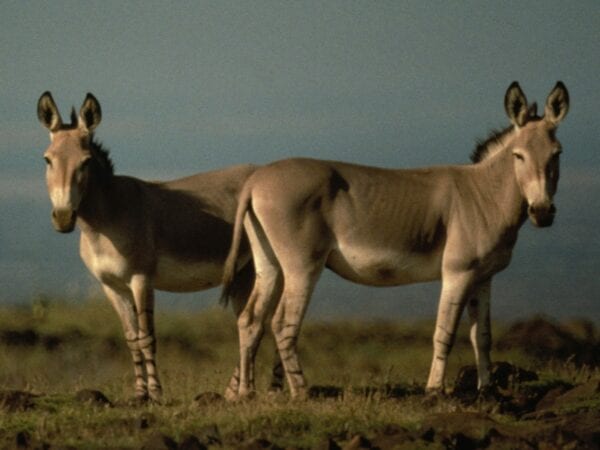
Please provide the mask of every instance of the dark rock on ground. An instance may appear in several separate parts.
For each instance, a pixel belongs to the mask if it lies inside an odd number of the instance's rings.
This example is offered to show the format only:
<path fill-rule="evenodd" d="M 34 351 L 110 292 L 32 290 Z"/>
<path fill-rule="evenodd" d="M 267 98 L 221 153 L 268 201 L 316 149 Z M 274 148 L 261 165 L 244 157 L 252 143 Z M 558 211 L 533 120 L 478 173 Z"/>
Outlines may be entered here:
<path fill-rule="evenodd" d="M 283 448 L 276 445 L 268 440 L 259 438 L 260 439 L 252 439 L 239 445 L 239 450 L 265 450 L 263 449 L 272 450 L 283 450 Z"/>
<path fill-rule="evenodd" d="M 195 430 L 195 434 L 201 442 L 208 446 L 215 446 L 213 445 L 222 446 L 222 438 L 219 429 L 216 425 L 209 425 Z"/>
<path fill-rule="evenodd" d="M 161 433 L 157 432 L 148 436 L 145 441 L 141 447 L 142 450 L 176 450 L 178 447 L 177 443 L 170 437 Z"/>
<path fill-rule="evenodd" d="M 6 391 L 0 391 L 0 409 L 8 412 L 12 412 L 31 409 L 35 406 L 34 399 L 38 396 L 27 392 L 15 390 L 8 390 Z"/>
<path fill-rule="evenodd" d="M 155 424 L 157 420 L 155 415 L 149 412 L 143 412 L 140 416 L 135 419 L 135 428 L 142 429 L 147 429 L 151 427 Z"/>
<path fill-rule="evenodd" d="M 411 449 L 415 447 L 418 437 L 404 428 L 396 427 L 390 427 L 381 434 L 375 437 L 371 440 L 372 448 L 377 449 L 397 449 L 402 448 Z"/>
<path fill-rule="evenodd" d="M 373 447 L 371 441 L 365 437 L 361 435 L 356 435 L 345 445 L 341 448 L 344 450 L 353 450 L 372 449 Z"/>
<path fill-rule="evenodd" d="M 196 436 L 192 435 L 184 436 L 181 442 L 178 447 L 178 450 L 206 450 L 209 448 L 205 444 L 200 441 Z"/>
<path fill-rule="evenodd" d="M 490 383 L 492 387 L 506 390 L 512 388 L 516 385 L 525 382 L 539 380 L 536 373 L 516 366 L 506 362 L 494 362 L 490 369 Z M 472 365 L 461 367 L 454 383 L 453 395 L 459 397 L 469 396 L 477 392 L 477 371 L 476 366 Z"/>
<path fill-rule="evenodd" d="M 32 438 L 29 432 L 27 431 L 21 431 L 16 434 L 15 439 L 15 446 L 17 449 L 21 449 L 30 448 L 32 445 Z"/>
<path fill-rule="evenodd" d="M 341 448 L 336 441 L 331 438 L 327 438 L 315 446 L 312 450 L 341 450 Z"/>
<path fill-rule="evenodd" d="M 343 388 L 336 386 L 328 385 L 320 386 L 311 386 L 308 393 L 309 397 L 314 399 L 319 398 L 342 398 L 344 394 Z"/>
<path fill-rule="evenodd" d="M 77 392 L 75 396 L 76 400 L 83 403 L 89 404 L 94 406 L 111 407 L 113 406 L 112 402 L 100 391 L 91 389 L 84 389 Z"/>
<path fill-rule="evenodd" d="M 514 323 L 498 340 L 496 346 L 500 350 L 518 348 L 530 355 L 541 360 L 568 359 L 578 364 L 596 365 L 600 364 L 600 344 L 596 338 L 596 334 L 593 323 L 586 321 L 573 321 L 569 324 L 561 325 L 542 317 L 537 317 L 532 319 Z"/>

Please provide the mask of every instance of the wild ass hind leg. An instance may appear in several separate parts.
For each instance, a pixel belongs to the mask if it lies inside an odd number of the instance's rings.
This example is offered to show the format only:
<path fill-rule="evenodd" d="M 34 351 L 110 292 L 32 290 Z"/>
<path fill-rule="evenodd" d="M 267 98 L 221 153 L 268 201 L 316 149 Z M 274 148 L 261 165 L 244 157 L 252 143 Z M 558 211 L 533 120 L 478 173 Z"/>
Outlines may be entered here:
<path fill-rule="evenodd" d="M 302 322 L 313 290 L 321 270 L 316 270 L 311 272 L 303 272 L 296 274 L 284 271 L 285 284 L 282 296 L 274 314 L 271 324 L 276 343 L 290 390 L 291 398 L 302 400 L 307 397 L 307 385 L 299 359 L 297 351 L 297 343 Z"/>
<path fill-rule="evenodd" d="M 470 273 L 457 272 L 459 273 L 444 273 L 442 281 L 442 286 L 436 322 L 436 326 L 433 338 L 433 358 L 429 376 L 426 388 L 427 392 L 444 392 L 444 381 L 448 357 L 454 342 L 455 337 L 458 324 L 472 285 L 472 277 Z"/>
<path fill-rule="evenodd" d="M 134 365 L 135 385 L 135 396 L 138 401 L 146 401 L 148 398 L 148 390 L 144 365 L 144 360 L 143 355 L 138 343 L 138 325 L 133 298 L 131 291 L 125 285 L 121 290 L 107 285 L 103 285 L 103 289 L 107 297 L 120 318 L 126 341 L 131 353 Z"/>
<path fill-rule="evenodd" d="M 156 339 L 154 325 L 154 291 L 149 279 L 146 275 L 140 274 L 132 276 L 131 287 L 136 309 L 138 328 L 138 334 L 137 338 L 139 348 L 143 355 L 147 379 L 148 393 L 151 401 L 160 402 L 162 395 L 162 388 L 157 371 L 155 358 L 156 356 Z"/>
<path fill-rule="evenodd" d="M 272 372 L 272 378 L 269 391 L 276 392 L 283 390 L 283 367 L 277 350 L 276 349 Z M 230 400 L 238 399 L 240 380 L 240 367 L 238 363 L 228 384 L 225 391 L 225 397 Z M 248 299 L 248 295 L 244 292 L 242 294 L 235 295 L 231 298 L 234 314 L 239 318 Z"/>
<path fill-rule="evenodd" d="M 238 320 L 239 343 L 240 347 L 239 384 L 237 395 L 231 390 L 226 390 L 226 399 L 233 400 L 248 398 L 255 394 L 254 370 L 255 358 L 264 330 L 265 321 L 273 309 L 273 304 L 281 293 L 281 272 L 269 243 L 260 225 L 251 212 L 246 218 L 244 224 L 252 250 L 255 273 L 255 282 L 247 303 L 239 315 Z"/>
<path fill-rule="evenodd" d="M 486 389 L 490 382 L 490 370 L 491 362 L 490 357 L 491 341 L 490 318 L 490 308 L 491 278 L 476 286 L 468 302 L 468 312 L 470 320 L 470 339 L 473 347 L 477 369 L 478 377 L 478 389 L 481 391 Z"/>
<path fill-rule="evenodd" d="M 328 241 L 322 238 L 328 235 L 319 220 L 313 220 L 309 217 L 305 217 L 301 232 L 294 230 L 289 234 L 295 238 L 285 240 L 285 245 L 274 247 L 282 271 L 284 283 L 281 298 L 277 306 L 271 322 L 272 329 L 292 398 L 302 400 L 307 397 L 308 391 L 306 382 L 297 352 L 297 344 L 302 322 L 315 286 L 323 270 L 328 253 Z"/>

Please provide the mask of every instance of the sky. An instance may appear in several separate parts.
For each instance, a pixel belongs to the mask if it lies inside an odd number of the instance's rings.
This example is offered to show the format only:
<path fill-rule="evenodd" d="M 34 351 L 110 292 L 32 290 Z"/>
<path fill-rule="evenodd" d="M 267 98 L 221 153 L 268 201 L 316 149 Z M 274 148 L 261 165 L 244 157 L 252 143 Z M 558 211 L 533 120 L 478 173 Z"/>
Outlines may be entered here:
<path fill-rule="evenodd" d="M 513 319 L 539 313 L 558 318 L 578 316 L 600 321 L 600 143 L 597 110 L 600 103 L 600 4 L 595 1 L 512 1 L 498 2 L 362 1 L 234 2 L 182 1 L 24 2 L 0 0 L 0 303 L 27 303 L 41 297 L 62 298 L 77 302 L 101 295 L 98 283 L 87 272 L 78 255 L 78 232 L 66 236 L 52 231 L 42 155 L 48 144 L 48 134 L 36 118 L 38 96 L 49 89 L 66 120 L 72 105 L 78 109 L 88 91 L 100 100 L 104 116 L 95 136 L 109 148 L 118 173 L 146 179 L 164 180 L 245 162 L 260 164 L 292 156 L 306 156 L 394 168 L 466 163 L 478 139 L 509 124 L 502 103 L 510 82 L 518 80 L 529 100 L 542 104 L 558 79 L 564 81 L 570 93 L 571 110 L 557 132 L 563 147 L 555 226 L 540 230 L 524 224 L 509 267 L 493 279 L 492 316 Z M 371 288 L 355 285 L 325 272 L 309 308 L 309 317 L 434 317 L 437 305 L 439 282 L 396 288 Z M 214 307 L 220 291 L 214 290 L 186 295 L 158 294 L 157 308 Z"/>

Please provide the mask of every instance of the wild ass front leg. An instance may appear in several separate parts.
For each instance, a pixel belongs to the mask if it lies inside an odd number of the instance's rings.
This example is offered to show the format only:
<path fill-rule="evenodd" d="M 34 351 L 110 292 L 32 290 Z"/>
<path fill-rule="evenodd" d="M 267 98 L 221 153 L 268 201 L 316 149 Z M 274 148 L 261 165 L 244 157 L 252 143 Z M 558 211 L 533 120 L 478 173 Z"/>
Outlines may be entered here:
<path fill-rule="evenodd" d="M 162 396 L 162 389 L 155 363 L 156 349 L 156 340 L 154 326 L 154 291 L 147 276 L 143 275 L 133 275 L 131 282 L 131 287 L 133 294 L 137 316 L 138 330 L 138 345 L 143 355 L 148 387 L 148 394 L 151 400 L 159 402 Z"/>
<path fill-rule="evenodd" d="M 135 384 L 135 395 L 137 399 L 144 400 L 148 399 L 148 391 L 144 366 L 144 360 L 141 349 L 138 344 L 138 325 L 132 292 L 128 288 L 116 289 L 107 285 L 102 285 L 107 297 L 120 318 L 124 332 L 125 339 L 130 350 L 134 364 Z"/>
<path fill-rule="evenodd" d="M 471 285 L 471 276 L 467 273 L 444 273 L 442 281 L 442 286 L 436 322 L 436 326 L 433 338 L 433 359 L 426 388 L 429 391 L 442 391 L 444 387 L 444 380 L 448 357 L 453 345 L 458 325 Z"/>
<path fill-rule="evenodd" d="M 491 364 L 490 355 L 491 341 L 490 318 L 490 303 L 491 279 L 477 285 L 474 290 L 473 295 L 469 298 L 468 305 L 468 310 L 470 321 L 470 338 L 474 352 L 478 375 L 478 389 L 481 390 L 488 386 L 490 381 L 490 368 Z"/>

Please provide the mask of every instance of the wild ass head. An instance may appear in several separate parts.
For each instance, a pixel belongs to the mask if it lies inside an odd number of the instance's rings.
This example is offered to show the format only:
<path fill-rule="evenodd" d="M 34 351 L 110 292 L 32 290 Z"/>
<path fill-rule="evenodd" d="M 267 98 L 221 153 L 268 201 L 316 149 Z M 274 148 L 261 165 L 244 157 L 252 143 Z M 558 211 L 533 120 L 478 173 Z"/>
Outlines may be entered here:
<path fill-rule="evenodd" d="M 94 154 L 93 131 L 101 121 L 101 109 L 97 100 L 92 94 L 88 93 L 77 117 L 73 109 L 70 125 L 64 125 L 54 101 L 49 92 L 44 92 L 38 102 L 37 114 L 40 121 L 50 132 L 50 145 L 45 152 L 44 157 L 47 164 L 46 176 L 48 191 L 52 204 L 52 223 L 57 231 L 67 233 L 74 229 L 78 207 L 86 191 L 88 184 L 90 167 Z"/>
<path fill-rule="evenodd" d="M 514 168 L 517 182 L 528 207 L 527 212 L 532 223 L 540 228 L 550 226 L 553 222 L 556 209 L 553 203 L 553 197 L 556 192 L 559 175 L 559 156 L 561 152 L 561 146 L 555 135 L 557 127 L 568 112 L 569 104 L 569 94 L 563 83 L 559 81 L 549 95 L 545 105 L 544 117 L 540 118 L 536 114 L 536 106 L 528 107 L 526 97 L 517 82 L 513 82 L 506 92 L 505 99 L 505 109 L 515 129 L 515 136 L 511 146 L 514 162 Z"/>

